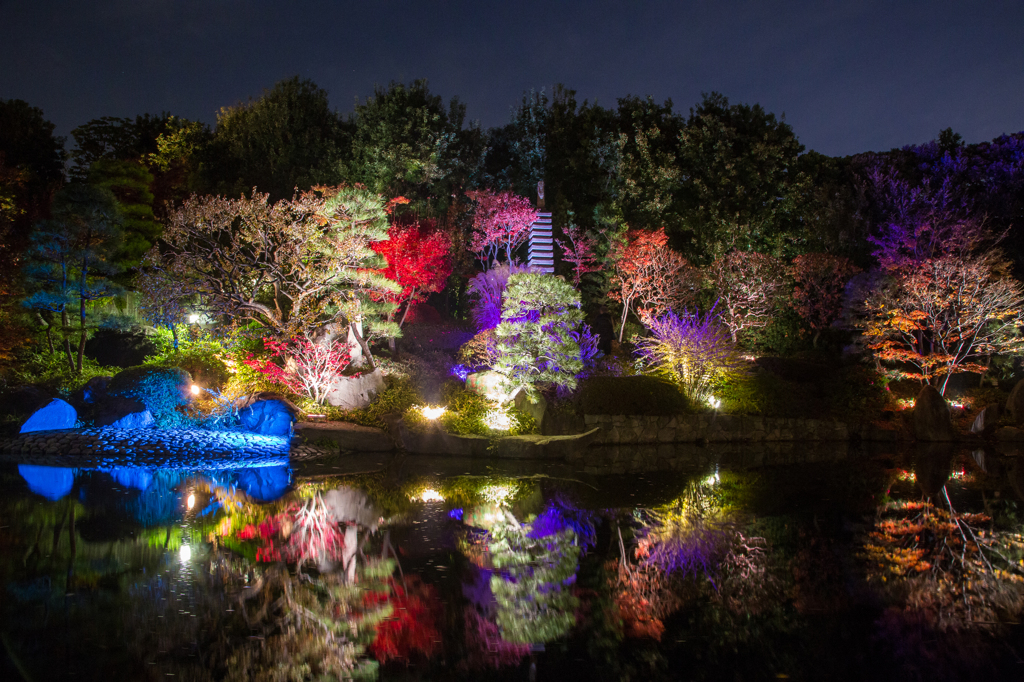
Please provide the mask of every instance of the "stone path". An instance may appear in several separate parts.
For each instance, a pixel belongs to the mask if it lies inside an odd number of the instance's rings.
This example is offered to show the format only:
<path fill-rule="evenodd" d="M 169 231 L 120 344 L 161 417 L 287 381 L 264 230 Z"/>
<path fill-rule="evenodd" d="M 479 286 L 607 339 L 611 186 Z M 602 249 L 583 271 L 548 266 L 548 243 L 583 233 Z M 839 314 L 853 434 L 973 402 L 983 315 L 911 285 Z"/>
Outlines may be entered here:
<path fill-rule="evenodd" d="M 100 466 L 113 463 L 162 468 L 183 468 L 224 469 L 289 463 L 290 459 L 308 459 L 326 454 L 325 450 L 303 445 L 293 452 L 289 438 L 236 431 L 212 431 L 196 429 L 165 430 L 151 429 L 114 429 L 109 428 L 33 432 L 0 441 L 0 462 L 27 463 L 55 466 Z"/>

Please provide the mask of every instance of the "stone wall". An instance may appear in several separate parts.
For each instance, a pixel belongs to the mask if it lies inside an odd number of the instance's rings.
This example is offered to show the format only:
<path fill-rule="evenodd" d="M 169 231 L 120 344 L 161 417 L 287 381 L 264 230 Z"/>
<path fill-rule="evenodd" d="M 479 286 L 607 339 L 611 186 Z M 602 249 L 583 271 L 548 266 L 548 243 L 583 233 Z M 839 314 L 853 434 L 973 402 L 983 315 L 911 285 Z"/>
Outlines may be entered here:
<path fill-rule="evenodd" d="M 665 443 L 774 442 L 797 441 L 849 441 L 851 434 L 849 426 L 840 421 L 793 418 L 774 418 L 755 416 L 707 413 L 660 416 L 626 415 L 585 415 L 584 420 L 587 431 L 600 426 L 600 431 L 591 442 L 595 445 L 639 445 Z"/>

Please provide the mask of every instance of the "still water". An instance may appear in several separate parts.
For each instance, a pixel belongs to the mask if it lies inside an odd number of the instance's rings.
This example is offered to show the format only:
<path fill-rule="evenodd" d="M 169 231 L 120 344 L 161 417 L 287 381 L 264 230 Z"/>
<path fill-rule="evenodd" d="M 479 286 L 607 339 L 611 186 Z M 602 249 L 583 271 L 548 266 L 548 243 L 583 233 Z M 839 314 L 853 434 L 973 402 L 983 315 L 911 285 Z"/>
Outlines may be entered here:
<path fill-rule="evenodd" d="M 597 477 L 553 463 L 346 455 L 310 463 L 229 469 L 148 469 L 113 460 L 98 468 L 53 467 L 9 459 L 0 466 L 0 677 L 5 680 L 301 680 L 305 679 L 544 680 L 981 679 L 1024 679 L 1024 537 L 1024 457 L 940 447 L 919 450 L 839 451 L 807 447 L 780 457 L 704 448 L 678 471 Z"/>

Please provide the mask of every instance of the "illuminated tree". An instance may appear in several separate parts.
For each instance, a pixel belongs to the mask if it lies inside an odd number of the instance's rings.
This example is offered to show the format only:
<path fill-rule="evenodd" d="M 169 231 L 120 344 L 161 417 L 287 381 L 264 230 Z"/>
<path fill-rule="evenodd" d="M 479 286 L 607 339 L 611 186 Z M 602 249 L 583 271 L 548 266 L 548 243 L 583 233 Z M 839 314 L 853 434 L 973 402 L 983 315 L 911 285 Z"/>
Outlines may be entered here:
<path fill-rule="evenodd" d="M 315 343 L 305 338 L 297 337 L 288 342 L 277 342 L 269 338 L 263 338 L 264 348 L 270 351 L 271 358 L 281 358 L 284 366 L 276 364 L 269 358 L 259 358 L 249 355 L 243 362 L 267 377 L 270 381 L 284 385 L 294 392 L 308 397 L 318 404 L 323 404 L 331 390 L 331 386 L 350 362 L 352 349 L 350 345 L 334 340 Z"/>
<path fill-rule="evenodd" d="M 494 193 L 487 190 L 468 192 L 468 197 L 477 203 L 474 218 L 474 231 L 470 248 L 483 263 L 485 270 L 497 263 L 500 252 L 504 250 L 507 264 L 513 262 L 513 252 L 528 239 L 531 227 L 538 215 L 528 199 L 509 192 Z"/>
<path fill-rule="evenodd" d="M 339 188 L 317 188 L 288 201 L 270 203 L 268 195 L 254 193 L 251 198 L 193 197 L 170 215 L 163 239 L 169 248 L 166 256 L 172 264 L 194 277 L 193 291 L 214 314 L 260 321 L 286 338 L 316 334 L 334 324 L 342 324 L 369 359 L 366 323 L 374 325 L 368 331 L 385 335 L 397 334 L 397 326 L 386 321 L 391 309 L 370 299 L 398 291 L 398 285 L 379 274 L 380 258 L 369 245 L 387 238 L 387 217 L 382 197 L 360 188 Z"/>
<path fill-rule="evenodd" d="M 668 247 L 664 228 L 652 232 L 641 230 L 631 230 L 628 234 L 626 243 L 615 245 L 610 256 L 615 262 L 613 284 L 617 288 L 609 293 L 613 299 L 622 303 L 623 309 L 620 322 L 619 342 L 622 341 L 628 314 L 633 309 L 643 321 L 693 301 L 696 272 L 683 257 Z"/>
<path fill-rule="evenodd" d="M 385 258 L 388 266 L 380 272 L 387 278 L 398 283 L 402 288 L 400 292 L 384 294 L 386 298 L 403 310 L 398 326 L 402 326 L 411 307 L 416 303 L 426 299 L 428 294 L 441 291 L 452 271 L 451 250 L 451 241 L 447 234 L 437 228 L 434 221 L 396 223 L 389 228 L 387 240 L 373 243 L 370 248 Z"/>
<path fill-rule="evenodd" d="M 480 331 L 492 329 L 500 323 L 503 295 L 508 284 L 509 279 L 512 275 L 535 272 L 535 269 L 525 265 L 503 264 L 491 268 L 487 271 L 478 273 L 469 280 L 467 292 L 472 299 L 470 313 L 476 328 Z"/>
<path fill-rule="evenodd" d="M 136 287 L 140 295 L 139 310 L 145 319 L 155 326 L 165 326 L 171 331 L 175 350 L 178 349 L 178 325 L 186 322 L 189 311 L 189 305 L 195 303 L 189 274 L 175 268 L 175 262 L 165 263 L 157 251 L 151 251 L 144 262 L 145 272 L 138 280 Z"/>
<path fill-rule="evenodd" d="M 789 272 L 796 282 L 791 301 L 792 308 L 814 329 L 813 343 L 815 347 L 822 330 L 828 327 L 839 315 L 842 308 L 844 288 L 849 279 L 860 270 L 844 257 L 823 253 L 814 253 L 798 256 L 793 262 Z"/>
<path fill-rule="evenodd" d="M 897 365 L 890 373 L 897 377 L 919 379 L 922 383 L 933 384 L 944 394 L 950 376 L 957 372 L 985 372 L 985 366 L 978 361 L 991 354 L 1015 354 L 1024 349 L 1024 339 L 1018 331 L 1024 323 L 1024 287 L 1005 274 L 1005 264 L 995 252 L 988 251 L 976 256 L 944 255 L 917 263 L 915 267 L 896 270 L 869 297 L 864 306 L 868 318 L 864 324 L 864 331 L 877 358 Z M 901 369 L 907 365 L 916 371 Z"/>
<path fill-rule="evenodd" d="M 597 255 L 596 249 L 597 245 L 597 239 L 585 230 L 575 225 L 569 225 L 563 229 L 567 241 L 556 239 L 556 242 L 562 250 L 562 260 L 572 265 L 573 283 L 578 288 L 584 275 L 600 271 L 600 260 Z"/>
<path fill-rule="evenodd" d="M 734 344 L 738 339 L 738 333 L 743 330 L 762 327 L 768 324 L 781 294 L 784 284 L 785 268 L 781 261 L 767 254 L 738 251 L 732 251 L 714 262 L 708 269 L 708 278 L 716 291 L 721 309 L 720 314 L 731 334 Z"/>
<path fill-rule="evenodd" d="M 510 277 L 503 301 L 501 323 L 494 329 L 497 340 L 497 359 L 493 368 L 504 375 L 508 394 L 512 395 L 518 388 L 525 388 L 532 396 L 538 385 L 550 384 L 571 389 L 576 387 L 576 376 L 583 368 L 577 331 L 583 321 L 578 292 L 560 278 L 552 275 L 538 274 L 517 274 Z"/>

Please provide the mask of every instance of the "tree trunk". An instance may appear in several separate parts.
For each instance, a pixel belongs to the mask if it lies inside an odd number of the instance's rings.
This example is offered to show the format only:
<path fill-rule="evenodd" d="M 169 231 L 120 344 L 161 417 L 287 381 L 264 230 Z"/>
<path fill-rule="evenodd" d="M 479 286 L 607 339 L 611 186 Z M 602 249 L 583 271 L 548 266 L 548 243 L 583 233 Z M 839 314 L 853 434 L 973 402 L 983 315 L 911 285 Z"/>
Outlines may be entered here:
<path fill-rule="evenodd" d="M 84 297 L 80 301 L 80 336 L 77 357 L 77 366 L 76 370 L 78 374 L 82 373 L 84 350 L 86 342 L 86 303 Z"/>
<path fill-rule="evenodd" d="M 356 322 L 350 322 L 349 329 L 352 337 L 355 338 L 368 362 L 370 367 L 371 371 L 376 368 L 373 358 L 368 345 L 358 330 Z"/>
<path fill-rule="evenodd" d="M 172 334 L 174 351 L 177 352 L 179 348 L 179 340 L 177 331 L 176 324 L 172 322 L 167 324 Z"/>
<path fill-rule="evenodd" d="M 75 365 L 69 340 L 67 336 L 68 326 L 67 311 L 62 311 L 61 315 L 64 351 L 70 368 L 73 372 L 75 369 Z"/>
<path fill-rule="evenodd" d="M 623 341 L 624 331 L 629 309 L 627 305 L 624 304 L 623 313 L 621 317 L 620 325 L 620 329 L 618 341 L 621 344 Z"/>

